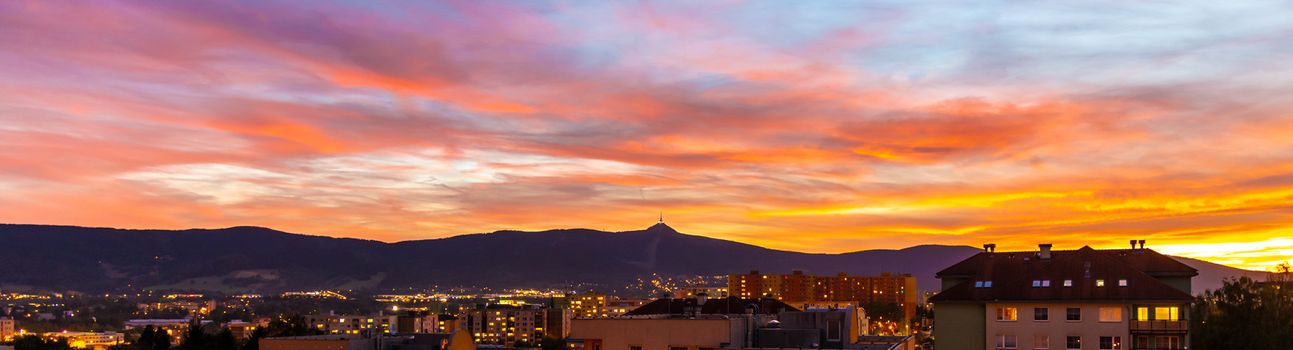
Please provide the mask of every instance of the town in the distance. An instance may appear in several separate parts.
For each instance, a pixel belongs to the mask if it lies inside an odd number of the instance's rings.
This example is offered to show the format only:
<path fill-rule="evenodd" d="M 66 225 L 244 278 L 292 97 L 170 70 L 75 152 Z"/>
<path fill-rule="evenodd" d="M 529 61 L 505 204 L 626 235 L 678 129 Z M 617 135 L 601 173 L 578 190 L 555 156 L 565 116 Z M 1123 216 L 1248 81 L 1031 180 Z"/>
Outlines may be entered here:
<path fill-rule="evenodd" d="M 344 288 L 266 292 L 174 287 L 103 291 L 39 291 L 29 286 L 0 292 L 0 349 L 18 349 L 405 350 L 537 349 L 562 350 L 865 349 L 869 350 L 1052 349 L 1212 349 L 1235 340 L 1225 337 L 1234 327 L 1290 321 L 1290 270 L 1286 263 L 1260 277 L 1227 276 L 1218 290 L 1195 291 L 1200 271 L 1133 238 L 1125 248 L 1057 247 L 1043 242 L 1026 251 L 997 251 L 996 244 L 984 244 L 982 249 L 935 272 L 939 285 L 922 285 L 901 263 L 886 267 L 891 271 L 870 275 L 800 270 L 788 265 L 779 271 L 740 270 L 721 275 L 667 276 L 656 274 L 636 277 L 629 285 L 609 285 L 574 281 L 558 288 L 458 286 L 375 290 Z M 648 232 L 677 233 L 661 221 Z M 1252 344 L 1276 349 L 1281 344 Z"/>

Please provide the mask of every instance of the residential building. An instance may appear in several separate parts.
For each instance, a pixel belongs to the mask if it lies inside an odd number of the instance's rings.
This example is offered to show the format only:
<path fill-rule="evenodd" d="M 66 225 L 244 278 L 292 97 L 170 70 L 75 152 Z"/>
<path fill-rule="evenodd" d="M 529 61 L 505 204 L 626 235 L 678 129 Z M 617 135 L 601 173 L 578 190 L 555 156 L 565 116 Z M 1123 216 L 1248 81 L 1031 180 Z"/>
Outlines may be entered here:
<path fill-rule="evenodd" d="M 1188 324 L 1186 313 L 1191 302 L 1191 277 L 1198 275 L 1195 269 L 1143 246 L 1143 240 L 1139 248 L 1100 250 L 1085 247 L 1069 251 L 1053 251 L 1050 244 L 1039 245 L 1039 251 L 1011 252 L 995 252 L 995 245 L 986 245 L 983 251 L 937 273 L 942 283 L 942 291 L 930 299 L 935 307 L 934 333 L 939 350 L 984 349 L 1059 349 L 1110 350 L 1133 349 L 1188 349 Z"/>
<path fill-rule="evenodd" d="M 560 309 L 548 308 L 544 313 L 544 322 L 542 331 L 545 336 L 560 339 L 568 337 L 571 327 L 571 323 L 574 313 L 572 309 Z"/>
<path fill-rule="evenodd" d="M 685 350 L 779 348 L 820 349 L 860 349 L 864 346 L 857 341 L 865 332 L 865 318 L 858 308 L 799 310 L 775 299 L 705 298 L 702 294 L 701 298 L 676 299 L 668 298 L 656 300 L 617 318 L 578 319 L 572 320 L 571 348 L 586 350 Z"/>
<path fill-rule="evenodd" d="M 573 312 L 574 318 L 587 318 L 608 317 L 607 303 L 608 295 L 597 293 L 584 293 L 586 294 L 571 295 L 568 299 L 569 307 Z"/>
<path fill-rule="evenodd" d="M 433 333 L 438 332 L 438 324 L 439 314 L 426 311 L 402 311 L 396 317 L 395 323 L 392 332 L 397 333 Z"/>
<path fill-rule="evenodd" d="M 324 315 L 308 315 L 304 317 L 307 324 L 326 334 L 355 334 L 362 335 L 393 334 L 398 332 L 398 316 L 378 315 L 345 315 L 328 314 Z"/>
<path fill-rule="evenodd" d="M 467 311 L 460 319 L 463 329 L 473 336 L 476 342 L 480 344 L 494 344 L 508 346 L 513 346 L 519 342 L 533 344 L 550 335 L 557 338 L 561 338 L 566 329 L 550 329 L 549 325 L 564 327 L 569 322 L 570 310 L 542 308 L 533 305 L 510 305 L 488 304 Z M 559 316 L 548 316 L 553 313 Z"/>
<path fill-rule="evenodd" d="M 746 347 L 745 338 L 740 336 L 749 323 L 747 319 L 740 317 L 729 317 L 721 315 L 712 315 L 704 317 L 682 318 L 614 318 L 576 319 L 572 321 L 571 342 L 585 350 L 708 350 L 734 346 L 740 348 Z"/>
<path fill-rule="evenodd" d="M 187 312 L 191 315 L 206 315 L 213 311 L 218 305 L 217 300 L 192 300 L 182 299 L 178 300 L 149 303 L 140 303 L 136 305 L 138 310 L 145 313 L 172 310 L 183 310 Z"/>
<path fill-rule="evenodd" d="M 908 274 L 897 274 L 883 273 L 878 276 L 853 276 L 842 273 L 832 276 L 818 276 L 808 275 L 801 271 L 794 271 L 790 274 L 761 274 L 757 271 L 752 271 L 748 274 L 733 274 L 728 277 L 728 291 L 732 296 L 744 298 L 770 297 L 782 300 L 792 305 L 812 305 L 824 303 L 863 305 L 869 303 L 897 304 L 902 310 L 904 319 L 911 319 L 915 314 L 916 307 L 919 303 L 919 294 L 916 284 L 916 278 Z"/>
<path fill-rule="evenodd" d="M 844 308 L 815 308 L 802 311 L 782 311 L 777 314 L 777 319 L 770 321 L 755 331 L 752 343 L 754 348 L 829 348 L 840 349 L 849 347 L 858 342 L 859 337 L 866 334 L 867 322 L 864 312 L 855 307 Z"/>
<path fill-rule="evenodd" d="M 252 332 L 256 332 L 256 328 L 265 327 L 269 324 L 269 319 L 267 318 L 256 319 L 256 322 L 244 322 L 244 320 L 237 319 L 224 323 L 224 328 L 229 328 L 229 332 L 234 334 L 234 338 L 239 338 L 239 340 L 246 340 L 246 338 L 250 338 Z"/>
<path fill-rule="evenodd" d="M 606 308 L 608 317 L 617 317 L 622 315 L 647 303 L 653 301 L 649 299 L 613 299 L 606 302 Z M 688 297 L 696 297 L 692 295 Z"/>
<path fill-rule="evenodd" d="M 11 317 L 0 317 L 0 341 L 8 341 L 17 335 L 17 331 L 16 324 L 15 320 Z"/>
<path fill-rule="evenodd" d="M 451 333 L 451 332 L 464 329 L 457 316 L 446 314 L 438 314 L 435 322 L 434 333 Z"/>
<path fill-rule="evenodd" d="M 84 349 L 103 350 L 115 345 L 123 344 L 124 340 L 124 334 L 117 332 L 75 332 L 63 331 L 59 332 L 44 333 L 42 336 L 48 339 L 66 339 L 70 347 L 77 349 Z"/>
<path fill-rule="evenodd" d="M 148 326 L 164 331 L 172 338 L 172 343 L 178 344 L 184 334 L 193 322 L 193 318 L 183 318 L 179 319 L 133 319 L 125 321 L 123 324 L 125 330 L 142 329 Z M 206 325 L 212 322 L 211 320 L 199 320 L 199 325 Z"/>

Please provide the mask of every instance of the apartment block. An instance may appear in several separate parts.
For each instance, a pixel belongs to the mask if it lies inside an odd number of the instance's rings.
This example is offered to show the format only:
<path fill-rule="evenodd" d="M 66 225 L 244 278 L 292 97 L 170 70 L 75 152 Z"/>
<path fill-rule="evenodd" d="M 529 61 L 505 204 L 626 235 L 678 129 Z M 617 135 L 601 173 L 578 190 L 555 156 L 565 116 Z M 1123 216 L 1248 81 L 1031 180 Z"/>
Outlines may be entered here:
<path fill-rule="evenodd" d="M 1073 350 L 1188 349 L 1188 322 L 1186 312 L 1192 299 L 1190 293 L 1191 279 L 1198 271 L 1173 259 L 1143 247 L 1142 240 L 1139 248 L 1102 250 L 1085 247 L 1070 251 L 1053 251 L 1050 244 L 1042 244 L 1037 251 L 1011 252 L 995 252 L 995 245 L 986 245 L 984 251 L 939 272 L 937 276 L 942 282 L 942 291 L 929 299 L 935 307 L 934 334 L 940 350 L 969 350 L 1054 349 Z"/>
<path fill-rule="evenodd" d="M 748 274 L 735 274 L 728 277 L 728 292 L 733 296 L 743 298 L 771 297 L 784 301 L 792 305 L 851 304 L 882 303 L 897 304 L 903 309 L 904 317 L 909 320 L 914 316 L 919 294 L 916 285 L 916 278 L 908 274 L 897 274 L 883 273 L 878 276 L 853 276 L 842 273 L 832 276 L 817 276 L 805 274 L 801 271 L 794 271 L 790 274 L 761 274 L 757 271 L 752 271 Z"/>
<path fill-rule="evenodd" d="M 470 333 L 478 344 L 493 344 L 507 346 L 513 346 L 518 343 L 534 344 L 548 336 L 563 338 L 568 331 L 571 313 L 566 309 L 537 308 L 532 305 L 510 305 L 488 304 L 466 311 L 460 319 L 461 327 Z"/>

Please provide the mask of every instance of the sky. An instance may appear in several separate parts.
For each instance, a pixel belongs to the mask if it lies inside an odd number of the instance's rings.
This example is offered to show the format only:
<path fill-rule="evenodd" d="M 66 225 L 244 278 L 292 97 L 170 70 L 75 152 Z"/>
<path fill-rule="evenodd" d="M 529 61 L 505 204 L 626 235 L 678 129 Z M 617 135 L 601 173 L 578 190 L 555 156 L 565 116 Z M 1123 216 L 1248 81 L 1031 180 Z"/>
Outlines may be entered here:
<path fill-rule="evenodd" d="M 593 228 L 614 231 L 645 229 L 661 215 L 679 231 L 787 250 L 831 253 L 926 244 L 997 244 L 1001 250 L 1029 250 L 1048 242 L 1060 249 L 1126 247 L 1129 239 L 1145 239 L 1149 249 L 1262 271 L 1293 256 L 1293 67 L 1293 3 L 1281 1 L 562 1 L 298 1 L 0 1 L 0 222 L 170 229 L 254 225 L 301 233 L 397 242 L 507 229 Z"/>

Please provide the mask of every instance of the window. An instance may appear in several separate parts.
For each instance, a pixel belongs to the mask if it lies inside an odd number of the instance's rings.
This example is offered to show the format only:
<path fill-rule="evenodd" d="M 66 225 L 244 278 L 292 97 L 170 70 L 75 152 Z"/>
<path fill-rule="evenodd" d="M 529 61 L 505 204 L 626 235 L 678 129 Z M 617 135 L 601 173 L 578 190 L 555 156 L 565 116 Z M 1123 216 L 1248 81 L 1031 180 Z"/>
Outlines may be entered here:
<path fill-rule="evenodd" d="M 1136 310 L 1136 320 L 1140 320 L 1142 321 L 1149 320 L 1149 308 L 1147 307 L 1137 307 Z"/>
<path fill-rule="evenodd" d="M 630 345 L 629 348 L 629 350 L 642 350 L 642 346 L 638 345 Z"/>
<path fill-rule="evenodd" d="M 1033 349 L 1049 349 L 1049 336 L 1045 335 L 1035 335 Z"/>
<path fill-rule="evenodd" d="M 1072 280 L 1067 280 L 1067 279 L 1063 281 L 1063 286 L 1066 287 L 1072 287 Z"/>
<path fill-rule="evenodd" d="M 670 350 L 688 350 L 688 348 L 684 346 L 672 346 L 671 345 Z"/>
<path fill-rule="evenodd" d="M 1127 287 L 1128 285 L 1128 281 L 1125 279 L 1119 279 L 1118 284 L 1119 287 Z"/>
<path fill-rule="evenodd" d="M 1066 321 L 1081 321 L 1081 308 L 1066 308 Z"/>
<path fill-rule="evenodd" d="M 1081 350 L 1081 336 L 1066 336 L 1066 349 L 1075 350 Z"/>
<path fill-rule="evenodd" d="M 1122 307 L 1099 307 L 1099 322 L 1122 322 L 1121 313 Z"/>
<path fill-rule="evenodd" d="M 1102 279 L 1097 279 L 1096 282 L 1096 287 L 1104 287 L 1105 285 L 1105 281 Z"/>
<path fill-rule="evenodd" d="M 1155 311 L 1154 318 L 1155 320 L 1178 321 L 1179 319 L 1179 308 L 1174 306 L 1170 307 L 1155 307 L 1154 310 Z"/>
<path fill-rule="evenodd" d="M 1175 336 L 1156 336 L 1155 339 L 1155 348 L 1160 349 L 1181 349 L 1181 342 L 1179 337 Z"/>
<path fill-rule="evenodd" d="M 1032 282 L 1032 286 L 1033 288 L 1037 288 L 1041 287 L 1041 281 L 1039 280 L 1033 280 Z"/>
<path fill-rule="evenodd" d="M 1017 321 L 1017 308 L 1013 307 L 997 307 L 997 321 Z"/>
<path fill-rule="evenodd" d="M 1049 280 L 1042 280 L 1042 287 L 1050 287 L 1051 285 L 1051 281 Z"/>
<path fill-rule="evenodd" d="M 1017 337 L 1014 335 L 998 335 L 997 340 L 996 349 L 1017 349 Z"/>
<path fill-rule="evenodd" d="M 984 282 L 982 281 L 976 281 L 975 284 L 975 288 L 982 288 L 984 284 Z"/>
<path fill-rule="evenodd" d="M 984 286 L 985 288 L 989 288 L 992 287 L 993 282 L 989 280 L 990 281 L 984 281 Z"/>
<path fill-rule="evenodd" d="M 1104 350 L 1121 350 L 1121 338 L 1118 336 L 1101 336 L 1099 339 L 1099 349 Z"/>
<path fill-rule="evenodd" d="M 841 320 L 827 320 L 827 340 L 833 341 L 837 341 L 841 339 Z"/>
<path fill-rule="evenodd" d="M 1041 308 L 1034 308 L 1034 321 L 1047 321 L 1049 318 L 1049 309 L 1043 307 Z"/>

